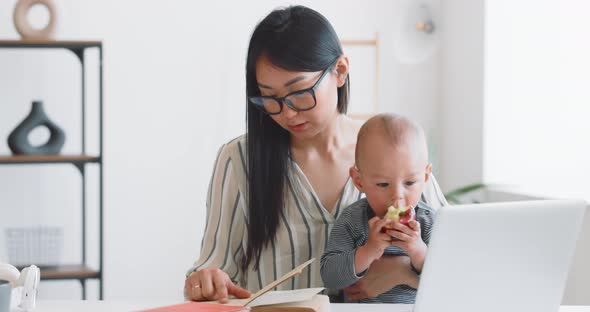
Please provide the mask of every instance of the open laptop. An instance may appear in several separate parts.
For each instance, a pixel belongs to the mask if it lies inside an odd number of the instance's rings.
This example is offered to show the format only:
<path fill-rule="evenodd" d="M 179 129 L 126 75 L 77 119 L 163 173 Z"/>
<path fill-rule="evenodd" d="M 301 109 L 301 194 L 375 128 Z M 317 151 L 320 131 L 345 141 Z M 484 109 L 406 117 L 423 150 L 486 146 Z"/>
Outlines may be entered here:
<path fill-rule="evenodd" d="M 414 312 L 436 312 L 440 311 L 459 312 L 523 312 L 527 311 L 542 312 L 556 312 L 559 308 L 587 204 L 583 201 L 547 200 L 465 205 L 442 208 L 438 211 L 414 307 Z"/>

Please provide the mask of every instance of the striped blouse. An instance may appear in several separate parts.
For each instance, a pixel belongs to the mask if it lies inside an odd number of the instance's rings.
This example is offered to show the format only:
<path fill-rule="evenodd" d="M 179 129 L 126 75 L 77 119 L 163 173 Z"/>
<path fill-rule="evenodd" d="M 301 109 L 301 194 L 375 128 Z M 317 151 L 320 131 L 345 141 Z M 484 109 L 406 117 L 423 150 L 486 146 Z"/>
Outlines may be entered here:
<path fill-rule="evenodd" d="M 247 169 L 246 142 L 244 134 L 222 146 L 218 153 L 208 190 L 206 224 L 202 239 L 200 256 L 187 273 L 187 275 L 204 267 L 217 267 L 227 273 L 233 281 L 253 292 L 258 290 L 290 271 L 298 265 L 312 258 L 317 258 L 303 273 L 278 286 L 276 290 L 287 290 L 314 287 L 324 287 L 320 274 L 320 258 L 327 246 L 329 234 L 335 221 L 345 208 L 360 199 L 362 195 L 356 188 L 349 177 L 332 214 L 322 204 L 305 175 L 296 162 L 292 161 L 287 174 L 287 184 L 285 204 L 275 238 L 268 247 L 262 250 L 259 270 L 253 270 L 252 264 L 244 273 L 238 268 L 248 239 L 246 225 Z M 447 203 L 433 176 L 432 176 L 423 193 L 422 200 L 435 209 Z"/>

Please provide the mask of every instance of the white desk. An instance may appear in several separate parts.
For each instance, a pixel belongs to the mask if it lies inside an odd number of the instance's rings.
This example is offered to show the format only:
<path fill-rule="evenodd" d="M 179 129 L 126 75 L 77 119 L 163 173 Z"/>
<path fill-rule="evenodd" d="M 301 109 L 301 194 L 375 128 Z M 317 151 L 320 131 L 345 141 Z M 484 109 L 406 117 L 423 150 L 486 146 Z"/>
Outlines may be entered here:
<path fill-rule="evenodd" d="M 145 302 L 131 301 L 127 302 L 123 301 L 39 301 L 34 312 L 52 312 L 75 311 L 95 312 L 102 311 L 134 311 L 179 303 L 177 302 Z M 379 304 L 333 304 L 329 307 L 331 312 L 357 312 L 361 311 L 390 312 L 410 312 L 413 305 Z M 590 312 L 590 306 L 562 306 L 559 312 Z"/>

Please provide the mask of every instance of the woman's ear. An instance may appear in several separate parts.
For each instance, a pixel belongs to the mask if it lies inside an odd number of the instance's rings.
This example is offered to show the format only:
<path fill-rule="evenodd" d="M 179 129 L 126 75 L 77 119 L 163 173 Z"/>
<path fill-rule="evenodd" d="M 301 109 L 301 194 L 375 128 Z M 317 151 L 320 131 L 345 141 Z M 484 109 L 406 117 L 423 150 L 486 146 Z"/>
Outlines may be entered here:
<path fill-rule="evenodd" d="M 337 80 L 338 88 L 342 87 L 345 83 L 348 78 L 349 68 L 349 60 L 347 56 L 343 55 L 338 59 L 336 63 L 335 68 L 337 75 Z"/>
<path fill-rule="evenodd" d="M 349 174 L 352 179 L 354 184 L 361 193 L 364 193 L 363 188 L 361 180 L 360 172 L 356 165 L 353 165 L 349 170 Z"/>
<path fill-rule="evenodd" d="M 430 176 L 432 172 L 432 164 L 430 163 L 428 163 L 426 167 L 425 174 L 425 182 L 428 182 Z"/>

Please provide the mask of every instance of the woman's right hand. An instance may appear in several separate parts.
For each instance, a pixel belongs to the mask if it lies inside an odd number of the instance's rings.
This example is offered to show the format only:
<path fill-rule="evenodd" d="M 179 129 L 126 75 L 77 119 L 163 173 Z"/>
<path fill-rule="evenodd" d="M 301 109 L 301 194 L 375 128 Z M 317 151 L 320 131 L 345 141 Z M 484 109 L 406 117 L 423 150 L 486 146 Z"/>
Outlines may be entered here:
<path fill-rule="evenodd" d="M 250 297 L 252 295 L 249 291 L 234 284 L 226 273 L 218 268 L 213 267 L 211 268 L 204 268 L 190 274 L 185 281 L 185 293 L 190 300 L 197 301 L 206 301 L 217 300 L 221 303 L 226 303 L 231 295 L 241 299 Z"/>

